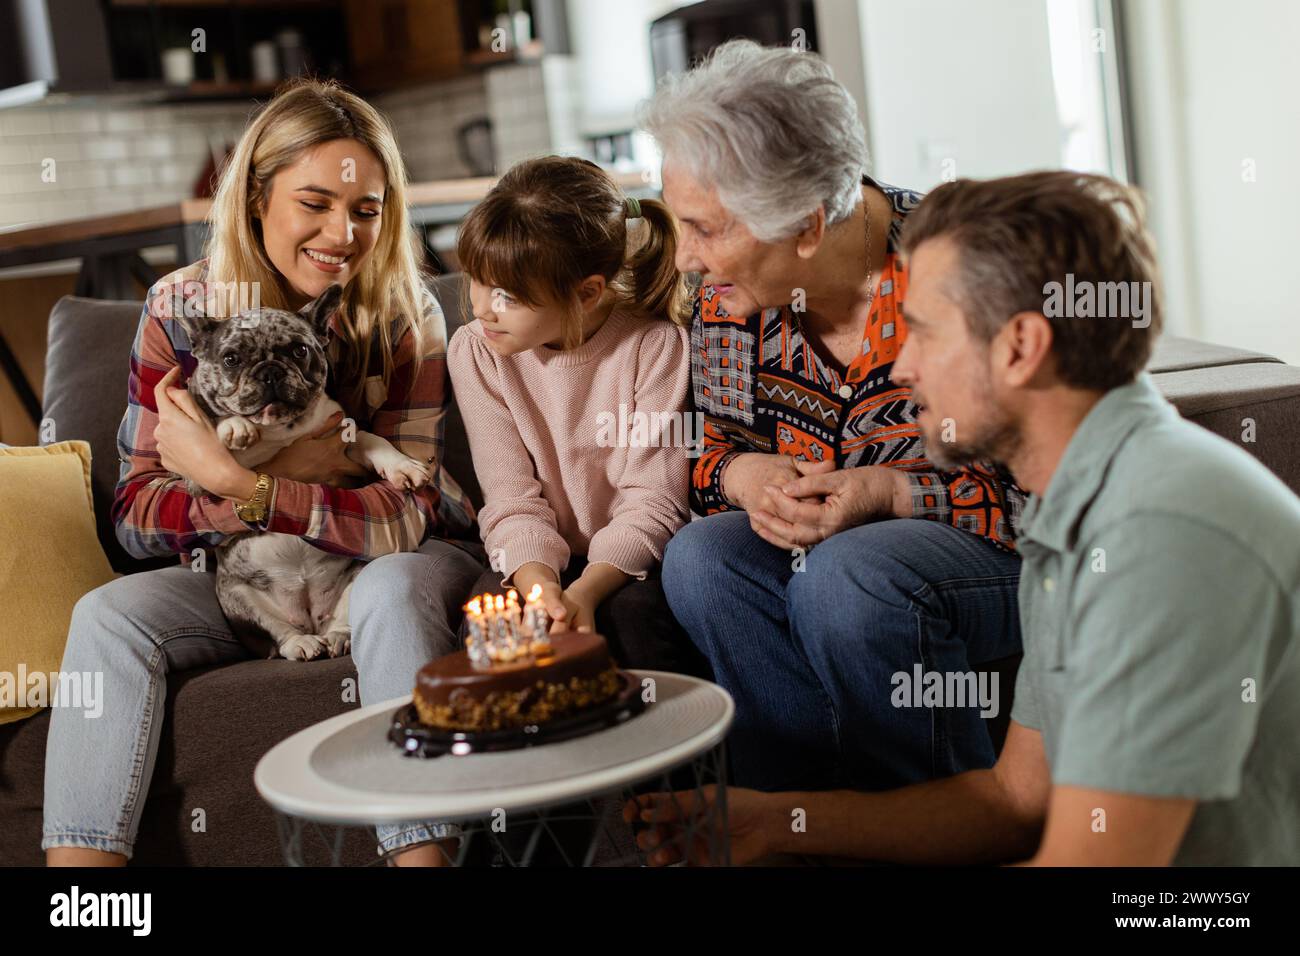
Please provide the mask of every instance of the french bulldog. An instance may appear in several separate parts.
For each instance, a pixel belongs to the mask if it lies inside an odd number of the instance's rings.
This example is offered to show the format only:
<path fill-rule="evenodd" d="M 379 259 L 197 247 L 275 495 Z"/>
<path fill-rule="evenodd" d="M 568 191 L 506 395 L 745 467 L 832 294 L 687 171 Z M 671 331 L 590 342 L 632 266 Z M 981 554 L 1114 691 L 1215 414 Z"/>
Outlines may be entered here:
<path fill-rule="evenodd" d="M 215 424 L 217 435 L 240 464 L 253 470 L 300 437 L 316 433 L 341 406 L 326 394 L 328 323 L 341 298 L 342 288 L 335 284 L 297 313 L 260 307 L 225 320 L 181 316 L 197 365 L 187 384 L 196 404 Z M 311 660 L 325 653 L 334 658 L 349 652 L 348 595 L 360 563 L 346 556 L 330 554 L 293 535 L 251 531 L 228 537 L 217 549 L 216 595 L 233 632 L 250 651 L 262 657 Z M 345 451 L 349 458 L 368 467 L 400 489 L 415 490 L 431 480 L 428 466 L 399 452 L 389 441 L 360 430 Z M 204 490 L 187 481 L 191 494 L 202 494 Z"/>

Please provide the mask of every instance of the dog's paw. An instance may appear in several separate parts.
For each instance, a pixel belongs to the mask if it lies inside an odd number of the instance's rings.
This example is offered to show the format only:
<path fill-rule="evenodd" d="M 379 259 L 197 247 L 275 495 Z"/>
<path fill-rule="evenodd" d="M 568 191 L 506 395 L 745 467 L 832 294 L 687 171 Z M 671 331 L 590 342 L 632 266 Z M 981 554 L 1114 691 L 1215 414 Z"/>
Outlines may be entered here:
<path fill-rule="evenodd" d="M 279 655 L 290 660 L 306 661 L 315 659 L 328 650 L 325 641 L 319 635 L 309 634 L 295 634 L 279 644 Z"/>
<path fill-rule="evenodd" d="M 350 630 L 336 630 L 322 636 L 327 646 L 329 657 L 335 658 L 347 655 L 350 651 Z"/>
<path fill-rule="evenodd" d="M 217 433 L 223 444 L 228 448 L 234 450 L 246 449 L 256 443 L 260 437 L 260 431 L 257 426 L 246 418 L 236 416 L 224 419 L 217 426 Z"/>
<path fill-rule="evenodd" d="M 425 465 L 401 454 L 376 466 L 378 473 L 396 487 L 402 490 L 416 490 L 431 480 L 431 473 Z"/>

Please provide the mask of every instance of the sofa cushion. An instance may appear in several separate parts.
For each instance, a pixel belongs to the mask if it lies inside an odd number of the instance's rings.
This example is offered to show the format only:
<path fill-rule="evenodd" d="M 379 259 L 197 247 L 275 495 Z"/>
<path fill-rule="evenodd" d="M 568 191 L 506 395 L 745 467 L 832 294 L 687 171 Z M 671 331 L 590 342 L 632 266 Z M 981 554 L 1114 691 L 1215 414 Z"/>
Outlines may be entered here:
<path fill-rule="evenodd" d="M 65 441 L 37 447 L 4 448 L 0 453 L 0 578 L 0 608 L 4 618 L 0 628 L 0 725 L 27 717 L 53 702 L 53 680 L 30 685 L 29 678 L 59 671 L 74 605 L 85 593 L 113 579 L 113 572 L 96 539 L 90 487 L 90 450 L 84 441 Z M 27 694 L 37 690 L 37 701 Z"/>
<path fill-rule="evenodd" d="M 1264 362 L 1277 363 L 1278 359 L 1262 353 L 1209 343 L 1198 340 L 1165 335 L 1157 340 L 1146 369 L 1153 373 L 1178 371 L 1192 369 Z"/>
<path fill-rule="evenodd" d="M 1192 369 L 1153 375 L 1153 381 L 1165 397 L 1175 405 L 1184 417 L 1241 446 L 1255 456 L 1295 492 L 1300 495 L 1300 424 L 1300 368 L 1275 361 Z"/>
<path fill-rule="evenodd" d="M 130 557 L 117 541 L 111 519 L 111 506 L 120 470 L 116 444 L 117 431 L 125 410 L 130 352 L 143 309 L 142 302 L 105 301 L 68 296 L 59 300 L 52 311 L 48 327 L 43 413 L 54 433 L 41 435 L 43 442 L 80 439 L 90 445 L 92 467 L 91 480 L 98 539 L 114 570 L 124 573 L 175 563 L 174 558 L 143 561 Z"/>

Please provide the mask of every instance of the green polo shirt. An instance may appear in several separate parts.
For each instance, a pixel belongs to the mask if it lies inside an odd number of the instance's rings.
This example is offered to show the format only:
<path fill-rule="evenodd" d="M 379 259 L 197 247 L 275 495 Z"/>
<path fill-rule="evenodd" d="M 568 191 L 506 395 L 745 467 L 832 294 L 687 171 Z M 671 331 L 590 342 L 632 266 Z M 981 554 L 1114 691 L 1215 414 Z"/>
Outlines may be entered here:
<path fill-rule="evenodd" d="M 1244 449 L 1180 418 L 1144 373 L 1133 383 L 1107 393 L 1080 423 L 1043 495 L 1030 498 L 1017 543 L 1023 559 L 1019 599 L 1025 655 L 1017 680 L 1011 717 L 1041 732 L 1054 783 L 1153 796 L 1194 798 L 1198 805 L 1175 864 L 1300 864 L 1300 499 Z M 1296 435 L 1260 435 L 1258 441 L 1296 441 Z"/>

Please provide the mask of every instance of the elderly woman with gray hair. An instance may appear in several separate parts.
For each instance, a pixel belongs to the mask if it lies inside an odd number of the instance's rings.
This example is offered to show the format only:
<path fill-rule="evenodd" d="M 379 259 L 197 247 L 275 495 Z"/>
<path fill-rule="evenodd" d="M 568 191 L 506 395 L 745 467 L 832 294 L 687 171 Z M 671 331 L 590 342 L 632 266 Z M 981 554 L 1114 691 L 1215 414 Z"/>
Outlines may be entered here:
<path fill-rule="evenodd" d="M 1012 535 L 1024 496 L 1005 472 L 992 466 L 941 470 L 922 446 L 916 395 L 890 381 L 891 366 L 907 334 L 902 309 L 907 274 L 896 250 L 902 223 L 921 197 L 868 178 L 864 131 L 851 96 L 816 54 L 737 41 L 726 42 L 694 70 L 668 78 L 642 111 L 641 122 L 663 151 L 663 197 L 681 223 L 677 268 L 701 275 L 692 328 L 692 392 L 704 425 L 705 447 L 692 472 L 693 506 L 701 515 L 671 539 L 662 579 L 673 612 L 706 656 L 738 708 L 730 742 L 734 782 L 759 789 L 887 788 L 993 764 L 995 754 L 985 720 L 997 700 L 947 699 L 942 690 L 975 683 L 952 677 L 1020 651 L 1016 593 L 1020 566 Z"/>

